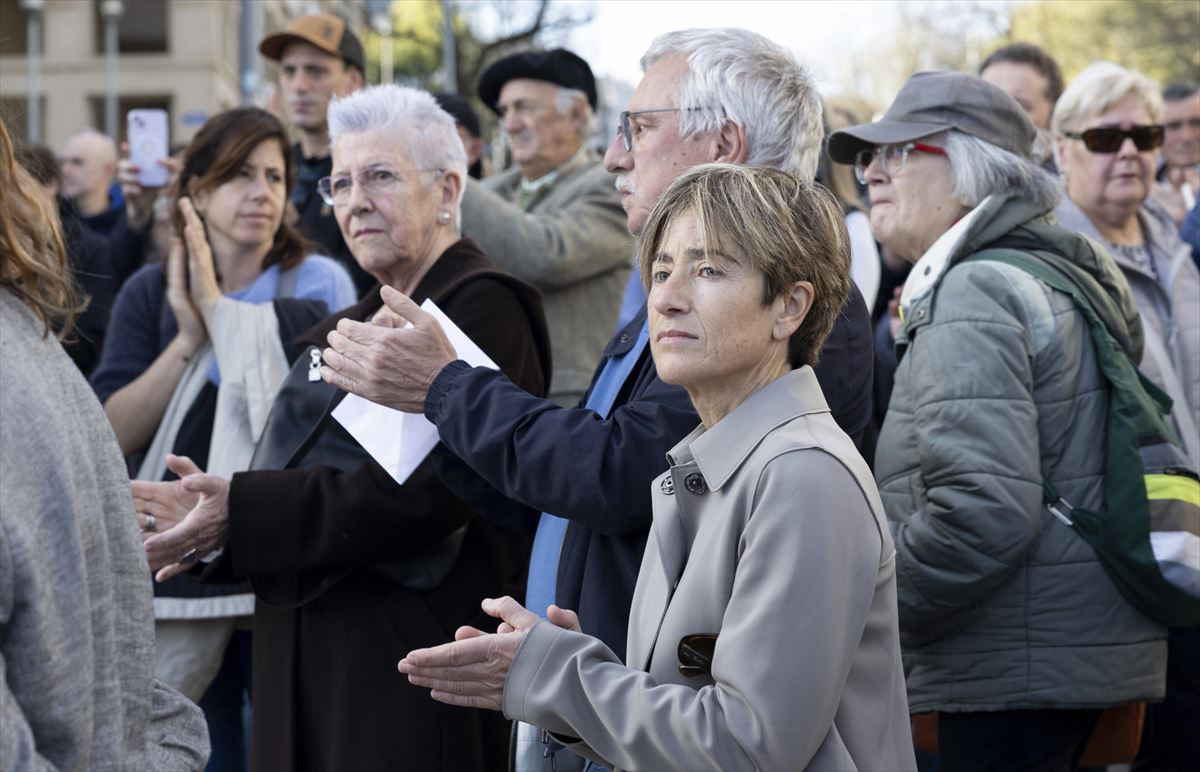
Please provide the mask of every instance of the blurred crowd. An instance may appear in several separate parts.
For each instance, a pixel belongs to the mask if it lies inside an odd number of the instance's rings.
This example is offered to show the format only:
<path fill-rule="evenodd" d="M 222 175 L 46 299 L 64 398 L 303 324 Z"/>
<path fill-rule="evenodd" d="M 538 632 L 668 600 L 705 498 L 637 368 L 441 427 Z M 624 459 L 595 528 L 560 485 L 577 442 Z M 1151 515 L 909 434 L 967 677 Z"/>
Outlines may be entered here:
<path fill-rule="evenodd" d="M 262 39 L 260 54 L 279 65 L 279 114 L 247 106 L 212 115 L 190 142 L 157 159 L 165 186 L 105 134 L 84 128 L 59 148 L 13 144 L 0 122 L 0 308 L 3 330 L 0 616 L 0 769 L 689 769 L 1039 770 L 1191 768 L 1200 745 L 1200 83 L 1161 83 L 1112 62 L 1096 62 L 1067 82 L 1051 52 L 1017 42 L 990 53 L 976 73 L 915 72 L 877 121 L 825 102 L 791 52 L 745 29 L 687 30 L 660 35 L 640 61 L 644 73 L 606 147 L 591 147 L 599 95 L 589 64 L 567 49 L 516 51 L 492 63 L 478 79 L 477 100 L 497 115 L 513 165 L 486 176 L 480 116 L 464 96 L 366 84 L 363 45 L 341 19 L 316 13 Z M 338 418 L 361 398 L 436 427 L 438 446 L 403 476 Z M 447 319 L 485 352 L 492 366 L 472 366 L 449 339 Z"/>

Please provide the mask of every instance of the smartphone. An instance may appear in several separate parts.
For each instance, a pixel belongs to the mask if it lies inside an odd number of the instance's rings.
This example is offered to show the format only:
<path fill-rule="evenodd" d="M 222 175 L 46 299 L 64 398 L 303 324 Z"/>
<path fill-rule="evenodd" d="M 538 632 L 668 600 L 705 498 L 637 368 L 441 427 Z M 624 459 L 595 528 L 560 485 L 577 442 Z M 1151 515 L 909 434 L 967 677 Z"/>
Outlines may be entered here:
<path fill-rule="evenodd" d="M 127 114 L 127 133 L 131 162 L 139 168 L 138 179 L 140 185 L 145 188 L 160 188 L 167 185 L 169 178 L 169 170 L 158 162 L 168 156 L 168 128 L 166 111 L 161 109 L 134 109 Z"/>

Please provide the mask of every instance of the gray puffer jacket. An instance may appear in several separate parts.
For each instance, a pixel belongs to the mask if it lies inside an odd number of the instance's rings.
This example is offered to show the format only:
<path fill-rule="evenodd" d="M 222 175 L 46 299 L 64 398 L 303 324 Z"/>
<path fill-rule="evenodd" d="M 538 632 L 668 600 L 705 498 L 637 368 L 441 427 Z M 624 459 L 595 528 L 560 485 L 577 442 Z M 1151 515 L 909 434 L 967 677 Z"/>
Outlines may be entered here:
<path fill-rule="evenodd" d="M 1086 708 L 1162 698 L 1164 691 L 1166 630 L 1129 605 L 1109 580 L 1090 546 L 1042 506 L 1042 479 L 1047 476 L 1065 499 L 1077 506 L 1101 506 L 1108 396 L 1087 325 L 1071 300 L 1017 268 L 994 262 L 956 263 L 1001 239 L 1036 244 L 1084 266 L 1103 283 L 1122 308 L 1128 327 L 1118 336 L 1125 349 L 1140 358 L 1141 328 L 1129 289 L 1111 258 L 1025 201 L 991 196 L 940 239 L 915 266 L 902 299 L 906 323 L 896 342 L 900 361 L 890 406 L 877 448 L 876 475 L 897 548 L 898 604 L 910 710 L 962 712 L 1033 708 Z"/>

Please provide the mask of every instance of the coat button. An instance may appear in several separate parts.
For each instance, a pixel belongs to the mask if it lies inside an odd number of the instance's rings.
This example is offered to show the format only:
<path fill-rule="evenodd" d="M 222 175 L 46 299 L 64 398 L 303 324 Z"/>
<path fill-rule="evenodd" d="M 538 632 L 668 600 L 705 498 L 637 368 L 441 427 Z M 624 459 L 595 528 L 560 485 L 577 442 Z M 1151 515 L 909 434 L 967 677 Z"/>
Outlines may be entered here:
<path fill-rule="evenodd" d="M 669 496 L 674 494 L 673 480 L 671 476 L 669 475 L 663 479 L 660 484 L 660 489 L 662 493 Z"/>
<path fill-rule="evenodd" d="M 691 493 L 697 495 L 703 495 L 707 490 L 706 482 L 701 474 L 693 472 L 687 475 L 685 479 L 685 487 Z"/>

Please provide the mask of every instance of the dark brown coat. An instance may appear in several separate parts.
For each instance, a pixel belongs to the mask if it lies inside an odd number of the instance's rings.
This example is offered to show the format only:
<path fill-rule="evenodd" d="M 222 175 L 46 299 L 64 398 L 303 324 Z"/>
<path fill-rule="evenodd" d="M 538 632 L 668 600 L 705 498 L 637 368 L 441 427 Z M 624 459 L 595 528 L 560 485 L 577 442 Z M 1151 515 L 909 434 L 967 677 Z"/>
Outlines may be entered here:
<path fill-rule="evenodd" d="M 251 579 L 259 598 L 255 618 L 253 665 L 253 767 L 258 770 L 488 770 L 504 765 L 509 727 L 499 713 L 449 707 L 436 702 L 397 673 L 396 664 L 408 650 L 447 642 L 461 624 L 495 629 L 479 608 L 481 598 L 522 591 L 529 539 L 486 522 L 448 491 L 435 472 L 437 450 L 402 487 L 368 457 L 350 472 L 323 466 L 235 474 L 230 491 L 231 542 L 216 571 Z M 536 290 L 496 274 L 494 265 L 470 242 L 458 242 L 438 260 L 412 295 L 417 304 L 430 297 L 518 384 L 535 394 L 544 395 L 550 370 L 545 324 Z M 458 558 L 446 581 L 431 591 L 404 588 L 379 566 L 418 553 L 466 523 L 469 527 Z M 326 320 L 304 336 L 304 342 L 321 345 L 340 318 L 368 319 L 381 305 L 377 286 L 362 302 Z M 323 441 L 353 443 L 329 413 L 345 393 L 332 394 L 320 422 Z"/>

